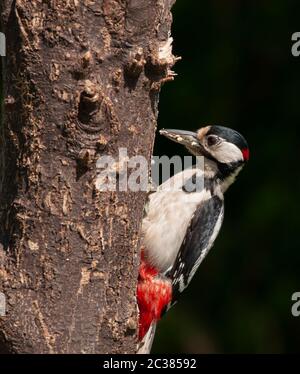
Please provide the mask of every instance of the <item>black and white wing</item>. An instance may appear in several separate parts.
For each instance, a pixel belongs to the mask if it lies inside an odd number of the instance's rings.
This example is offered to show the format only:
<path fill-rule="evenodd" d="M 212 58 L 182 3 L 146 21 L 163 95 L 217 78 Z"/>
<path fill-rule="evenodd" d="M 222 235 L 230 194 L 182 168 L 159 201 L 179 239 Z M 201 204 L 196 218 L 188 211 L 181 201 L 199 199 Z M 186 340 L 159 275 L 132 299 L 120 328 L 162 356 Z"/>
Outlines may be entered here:
<path fill-rule="evenodd" d="M 193 216 L 173 266 L 168 273 L 167 276 L 171 278 L 173 287 L 172 304 L 177 301 L 179 296 L 188 285 L 200 264 L 212 246 L 220 230 L 223 220 L 224 208 L 223 199 L 216 195 L 200 204 L 196 210 Z"/>

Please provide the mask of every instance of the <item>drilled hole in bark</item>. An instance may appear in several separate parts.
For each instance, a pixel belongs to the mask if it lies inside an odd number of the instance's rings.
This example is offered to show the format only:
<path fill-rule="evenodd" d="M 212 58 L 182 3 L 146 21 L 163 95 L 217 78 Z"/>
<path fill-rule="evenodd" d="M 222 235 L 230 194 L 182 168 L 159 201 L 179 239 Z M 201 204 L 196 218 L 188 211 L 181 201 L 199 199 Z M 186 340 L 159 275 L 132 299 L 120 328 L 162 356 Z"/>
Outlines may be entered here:
<path fill-rule="evenodd" d="M 87 124 L 91 119 L 99 110 L 100 107 L 99 96 L 98 94 L 93 92 L 84 91 L 81 93 L 80 100 L 78 114 L 78 119 L 83 123 Z"/>

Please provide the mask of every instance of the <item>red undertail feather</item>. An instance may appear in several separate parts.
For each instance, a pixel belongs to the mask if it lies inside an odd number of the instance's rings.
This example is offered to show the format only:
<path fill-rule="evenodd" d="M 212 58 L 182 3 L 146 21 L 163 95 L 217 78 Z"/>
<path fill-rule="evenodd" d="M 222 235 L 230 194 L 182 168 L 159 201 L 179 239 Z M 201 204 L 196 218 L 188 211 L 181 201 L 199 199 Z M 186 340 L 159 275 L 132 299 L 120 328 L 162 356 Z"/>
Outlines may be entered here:
<path fill-rule="evenodd" d="M 142 254 L 139 272 L 139 277 L 137 291 L 137 300 L 139 308 L 139 339 L 142 340 L 149 328 L 152 322 L 160 319 L 162 313 L 171 300 L 172 296 L 172 284 L 165 278 L 160 278 L 157 270 L 153 267 L 147 264 Z"/>

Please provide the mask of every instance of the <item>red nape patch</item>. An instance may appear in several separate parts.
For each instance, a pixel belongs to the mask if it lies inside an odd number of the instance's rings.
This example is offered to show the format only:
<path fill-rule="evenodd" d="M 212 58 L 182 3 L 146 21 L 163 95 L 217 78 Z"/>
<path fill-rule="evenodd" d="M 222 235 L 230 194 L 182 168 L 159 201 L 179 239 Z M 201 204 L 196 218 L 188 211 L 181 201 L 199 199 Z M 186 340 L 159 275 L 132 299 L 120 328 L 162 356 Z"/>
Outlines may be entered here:
<path fill-rule="evenodd" d="M 172 288 L 171 281 L 165 278 L 160 278 L 157 271 L 152 267 L 146 264 L 146 262 L 142 259 L 140 267 L 139 278 L 137 290 L 137 299 L 139 310 L 139 339 L 142 340 L 149 328 L 152 322 L 160 319 L 162 312 L 170 302 L 172 297 Z"/>
<path fill-rule="evenodd" d="M 248 161 L 250 157 L 250 152 L 248 148 L 246 148 L 242 149 L 242 151 L 243 157 L 245 161 Z"/>

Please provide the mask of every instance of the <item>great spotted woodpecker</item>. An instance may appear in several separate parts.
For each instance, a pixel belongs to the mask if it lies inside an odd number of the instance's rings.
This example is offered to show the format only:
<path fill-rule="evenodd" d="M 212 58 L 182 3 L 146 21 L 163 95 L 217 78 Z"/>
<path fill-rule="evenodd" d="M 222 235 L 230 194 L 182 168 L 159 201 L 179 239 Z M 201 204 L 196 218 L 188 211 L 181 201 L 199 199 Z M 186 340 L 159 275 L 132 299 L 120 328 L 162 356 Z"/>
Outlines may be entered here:
<path fill-rule="evenodd" d="M 137 298 L 139 309 L 139 348 L 138 353 L 149 353 L 155 333 L 156 324 L 164 312 L 170 308 L 177 300 L 179 296 L 188 285 L 200 264 L 212 246 L 222 225 L 224 209 L 223 194 L 234 181 L 238 174 L 249 159 L 249 147 L 243 136 L 236 131 L 222 126 L 206 126 L 195 132 L 176 130 L 161 130 L 160 133 L 170 139 L 185 146 L 190 153 L 196 156 L 204 156 L 204 166 L 201 170 L 197 168 L 189 168 L 175 175 L 159 187 L 156 192 L 149 194 L 146 212 L 142 225 L 142 254 L 137 291 Z M 173 190 L 165 189 L 165 184 L 172 182 Z M 196 188 L 198 178 L 202 181 L 203 188 Z M 190 188 L 191 182 L 195 188 Z"/>

